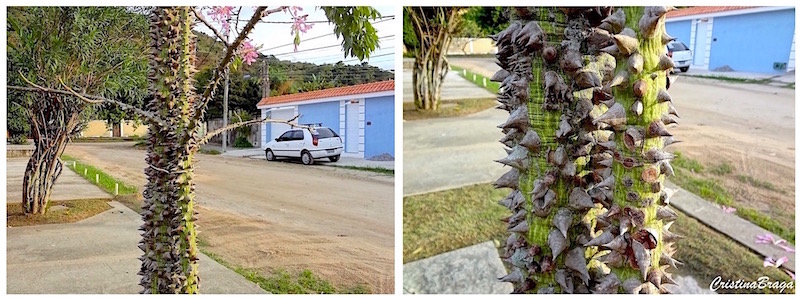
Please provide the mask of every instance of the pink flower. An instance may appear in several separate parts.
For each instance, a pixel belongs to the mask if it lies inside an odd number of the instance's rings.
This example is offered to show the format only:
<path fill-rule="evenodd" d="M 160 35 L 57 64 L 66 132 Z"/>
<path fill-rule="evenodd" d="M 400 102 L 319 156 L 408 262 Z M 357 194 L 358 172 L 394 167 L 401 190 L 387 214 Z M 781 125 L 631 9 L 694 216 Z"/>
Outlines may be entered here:
<path fill-rule="evenodd" d="M 237 54 L 242 58 L 244 63 L 250 65 L 255 62 L 258 57 L 258 53 L 256 49 L 252 44 L 249 39 L 240 44 L 238 51 L 237 49 Z"/>
<path fill-rule="evenodd" d="M 795 274 L 789 270 L 788 269 L 784 269 L 785 272 L 790 276 L 792 280 L 795 280 Z"/>
<path fill-rule="evenodd" d="M 737 209 L 733 207 L 725 206 L 721 206 L 723 212 L 728 213 L 732 213 L 736 212 Z"/>
<path fill-rule="evenodd" d="M 230 23 L 231 15 L 233 10 L 233 6 L 213 6 L 206 14 L 214 21 L 218 23 L 222 26 L 224 33 L 227 37 L 230 31 Z"/>
<path fill-rule="evenodd" d="M 293 6 L 289 8 L 289 12 L 295 22 L 291 26 L 290 34 L 295 35 L 294 44 L 294 51 L 297 51 L 297 47 L 300 42 L 300 33 L 305 33 L 314 26 L 310 23 L 306 23 L 307 21 L 308 14 L 303 15 L 299 15 L 299 12 L 303 10 L 302 7 L 297 6 Z"/>
<path fill-rule="evenodd" d="M 765 258 L 763 265 L 765 267 L 773 267 L 777 268 L 781 266 L 784 263 L 788 261 L 788 257 L 784 256 L 776 260 L 771 257 L 769 257 Z"/>
<path fill-rule="evenodd" d="M 760 244 L 768 243 L 772 243 L 774 240 L 773 235 L 769 234 L 765 234 L 763 235 L 758 235 L 757 234 L 755 243 Z"/>
<path fill-rule="evenodd" d="M 783 249 L 787 252 L 795 252 L 795 249 L 787 245 L 783 244 L 777 244 L 777 246 Z"/>

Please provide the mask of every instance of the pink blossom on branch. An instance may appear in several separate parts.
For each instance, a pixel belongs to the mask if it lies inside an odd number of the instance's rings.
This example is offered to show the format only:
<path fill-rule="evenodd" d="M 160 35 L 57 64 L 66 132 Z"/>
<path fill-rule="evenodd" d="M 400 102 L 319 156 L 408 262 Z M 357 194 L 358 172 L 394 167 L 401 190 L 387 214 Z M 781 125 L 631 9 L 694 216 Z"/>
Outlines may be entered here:
<path fill-rule="evenodd" d="M 231 15 L 234 8 L 233 6 L 212 6 L 207 13 L 210 18 L 221 25 L 225 35 L 229 35 L 230 29 L 230 25 Z"/>
<path fill-rule="evenodd" d="M 243 42 L 239 47 L 237 51 L 237 55 L 239 55 L 242 59 L 242 61 L 248 65 L 250 65 L 255 62 L 258 57 L 258 53 L 256 47 L 253 46 L 252 41 L 248 39 Z"/>
<path fill-rule="evenodd" d="M 300 33 L 305 33 L 314 26 L 312 23 L 306 23 L 307 21 L 308 14 L 302 15 L 298 14 L 303 10 L 302 7 L 296 6 L 292 6 L 289 8 L 289 12 L 293 19 L 294 23 L 292 24 L 290 34 L 295 35 L 294 42 L 294 51 L 297 51 L 297 47 L 300 42 Z"/>

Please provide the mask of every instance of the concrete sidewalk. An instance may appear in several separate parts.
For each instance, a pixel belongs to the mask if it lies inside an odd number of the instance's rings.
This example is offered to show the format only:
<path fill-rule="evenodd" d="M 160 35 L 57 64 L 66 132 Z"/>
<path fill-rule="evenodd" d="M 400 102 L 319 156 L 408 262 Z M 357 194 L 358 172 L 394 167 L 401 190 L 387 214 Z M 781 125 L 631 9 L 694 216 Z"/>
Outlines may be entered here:
<path fill-rule="evenodd" d="M 479 98 L 494 98 L 496 95 L 463 78 L 457 71 L 449 71 L 446 76 L 443 85 L 441 96 L 442 101 L 466 99 Z M 412 71 L 408 70 L 403 70 L 403 102 L 414 102 L 414 97 L 412 75 Z"/>
<path fill-rule="evenodd" d="M 675 75 L 698 76 L 710 76 L 758 80 L 766 80 L 777 83 L 790 84 L 795 82 L 795 73 L 794 71 L 782 73 L 755 73 L 749 72 L 727 71 L 715 71 L 691 68 L 685 73 L 676 70 Z"/>
<path fill-rule="evenodd" d="M 52 191 L 51 200 L 55 201 L 94 198 L 112 198 L 112 195 L 95 186 L 69 168 L 65 165 Z M 10 158 L 6 159 L 7 163 L 6 170 L 6 177 L 7 193 L 6 197 L 7 203 L 21 203 L 22 197 L 22 191 L 24 174 L 29 158 L 25 157 L 19 158 Z"/>
<path fill-rule="evenodd" d="M 112 209 L 78 223 L 45 225 L 27 227 L 7 228 L 7 293 L 12 294 L 101 294 L 136 294 L 140 290 L 138 273 L 141 263 L 137 258 L 141 256 L 141 252 L 137 247 L 140 236 L 137 230 L 141 222 L 138 214 L 119 203 L 111 201 Z M 217 294 L 267 294 L 260 287 L 200 253 L 200 293 Z"/>

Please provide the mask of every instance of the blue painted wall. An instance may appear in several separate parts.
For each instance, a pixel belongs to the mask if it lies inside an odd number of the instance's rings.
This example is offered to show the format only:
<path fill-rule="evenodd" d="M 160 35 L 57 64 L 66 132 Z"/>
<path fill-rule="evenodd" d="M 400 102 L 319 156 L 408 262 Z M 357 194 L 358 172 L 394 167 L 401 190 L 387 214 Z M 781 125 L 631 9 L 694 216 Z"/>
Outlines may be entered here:
<path fill-rule="evenodd" d="M 710 70 L 727 65 L 736 71 L 749 72 L 774 73 L 785 72 L 772 69 L 774 62 L 788 62 L 794 31 L 795 9 L 783 10 L 732 16 L 714 17 L 712 37 L 717 39 L 712 42 L 709 65 Z"/>
<path fill-rule="evenodd" d="M 382 97 L 368 98 L 365 101 L 365 158 L 369 158 L 384 153 L 388 153 L 395 157 L 394 148 L 394 96 L 386 96 Z"/>
<path fill-rule="evenodd" d="M 685 20 L 683 21 L 668 22 L 664 25 L 666 25 L 666 32 L 671 36 L 675 37 L 679 41 L 683 42 L 688 48 L 691 43 L 691 20 Z"/>
<path fill-rule="evenodd" d="M 311 124 L 322 123 L 323 126 L 331 128 L 338 134 L 340 133 L 339 126 L 339 104 L 338 100 L 333 102 L 329 102 L 310 104 L 303 104 L 298 106 L 298 112 L 301 116 L 297 123 L 306 124 Z"/>

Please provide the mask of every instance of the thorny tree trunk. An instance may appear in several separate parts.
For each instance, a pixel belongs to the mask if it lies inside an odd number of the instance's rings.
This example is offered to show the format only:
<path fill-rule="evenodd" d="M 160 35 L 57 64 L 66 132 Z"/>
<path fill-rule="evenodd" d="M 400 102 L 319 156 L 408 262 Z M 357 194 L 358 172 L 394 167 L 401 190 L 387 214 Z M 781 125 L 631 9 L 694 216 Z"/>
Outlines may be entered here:
<path fill-rule="evenodd" d="M 419 41 L 419 46 L 415 53 L 415 60 L 412 78 L 415 105 L 417 109 L 432 110 L 438 110 L 441 95 L 442 85 L 449 68 L 446 53 L 452 40 L 452 35 L 455 30 L 459 19 L 457 15 L 459 9 L 439 7 L 432 8 L 410 7 L 409 12 L 415 33 Z"/>
<path fill-rule="evenodd" d="M 148 121 L 149 129 L 145 173 L 148 180 L 143 193 L 144 198 L 142 236 L 139 247 L 144 253 L 140 273 L 142 279 L 140 283 L 144 288 L 141 293 L 198 293 L 196 229 L 194 206 L 193 160 L 194 155 L 191 150 L 197 139 L 195 108 L 199 100 L 194 90 L 193 83 L 195 56 L 195 38 L 191 30 L 193 20 L 189 7 L 174 8 L 159 8 L 151 16 L 151 65 L 150 82 L 154 99 L 147 104 L 147 109 L 155 115 L 160 115 L 164 122 Z"/>
<path fill-rule="evenodd" d="M 34 150 L 25 170 L 23 181 L 22 205 L 25 214 L 45 214 L 47 205 L 50 199 L 52 189 L 56 180 L 61 175 L 62 165 L 60 157 L 69 141 L 70 137 L 79 130 L 79 109 L 67 109 L 62 100 L 69 100 L 64 96 L 49 94 L 36 94 L 35 96 L 49 97 L 28 111 L 34 136 Z"/>
<path fill-rule="evenodd" d="M 513 192 L 499 203 L 511 210 L 513 215 L 505 219 L 511 234 L 507 241 L 504 260 L 512 265 L 512 272 L 499 280 L 514 283 L 514 293 L 652 293 L 667 292 L 662 283 L 675 283 L 663 269 L 679 262 L 672 259 L 672 243 L 680 237 L 667 230 L 677 217 L 676 213 L 667 207 L 672 192 L 662 187 L 664 178 L 673 173 L 669 161 L 673 156 L 660 150 L 675 141 L 664 127 L 674 123 L 676 114 L 666 89 L 666 73 L 673 65 L 665 53 L 664 44 L 671 40 L 664 28 L 665 7 L 629 7 L 612 12 L 607 8 L 517 8 L 515 21 L 504 31 L 493 37 L 498 45 L 498 61 L 502 68 L 491 80 L 502 82 L 498 99 L 510 113 L 508 121 L 500 126 L 506 135 L 501 141 L 509 147 L 509 156 L 498 161 L 513 168 L 495 182 L 495 186 L 511 188 Z"/>

